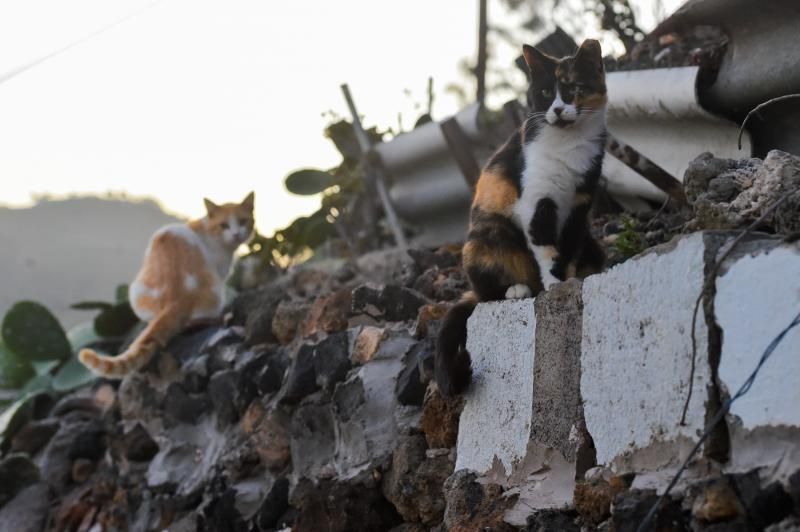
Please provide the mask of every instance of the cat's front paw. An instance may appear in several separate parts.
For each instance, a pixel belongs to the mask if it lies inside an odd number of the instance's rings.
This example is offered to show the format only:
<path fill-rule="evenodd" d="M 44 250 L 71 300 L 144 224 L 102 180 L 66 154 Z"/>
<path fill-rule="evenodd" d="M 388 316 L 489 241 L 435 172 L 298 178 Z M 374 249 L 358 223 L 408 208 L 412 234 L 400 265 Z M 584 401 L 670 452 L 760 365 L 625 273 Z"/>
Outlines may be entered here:
<path fill-rule="evenodd" d="M 549 290 L 552 286 L 558 283 L 563 282 L 551 273 L 547 272 L 542 274 L 542 283 L 545 290 Z"/>
<path fill-rule="evenodd" d="M 524 284 L 517 284 L 509 287 L 505 294 L 505 299 L 520 299 L 530 297 L 532 293 L 530 287 Z"/>

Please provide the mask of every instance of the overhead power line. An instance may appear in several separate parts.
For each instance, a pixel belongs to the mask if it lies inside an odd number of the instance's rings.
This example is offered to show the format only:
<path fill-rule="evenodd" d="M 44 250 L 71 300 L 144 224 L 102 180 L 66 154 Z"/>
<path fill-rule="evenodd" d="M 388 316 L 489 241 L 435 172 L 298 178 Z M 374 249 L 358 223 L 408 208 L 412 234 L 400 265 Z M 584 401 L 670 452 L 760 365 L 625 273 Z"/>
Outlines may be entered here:
<path fill-rule="evenodd" d="M 153 8 L 164 0 L 155 0 L 142 8 L 128 14 L 121 18 L 94 31 L 87 35 L 64 46 L 56 50 L 31 61 L 14 68 L 4 73 L 0 74 L 0 85 L 14 78 L 51 59 L 93 39 L 98 36 L 118 26 L 123 24 Z"/>

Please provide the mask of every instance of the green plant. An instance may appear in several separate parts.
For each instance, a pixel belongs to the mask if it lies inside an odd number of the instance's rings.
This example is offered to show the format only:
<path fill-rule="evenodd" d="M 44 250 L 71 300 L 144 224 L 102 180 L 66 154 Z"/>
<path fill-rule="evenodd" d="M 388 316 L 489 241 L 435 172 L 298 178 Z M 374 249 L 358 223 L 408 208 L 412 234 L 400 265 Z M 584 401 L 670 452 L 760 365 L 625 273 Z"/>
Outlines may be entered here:
<path fill-rule="evenodd" d="M 622 225 L 622 231 L 618 234 L 614 244 L 617 251 L 626 259 L 638 254 L 647 249 L 647 243 L 636 227 L 636 222 L 630 217 L 624 216 L 620 218 Z"/>
<path fill-rule="evenodd" d="M 337 256 L 359 252 L 379 244 L 379 239 L 372 238 L 379 228 L 375 219 L 369 220 L 370 207 L 375 201 L 374 195 L 367 194 L 364 186 L 365 178 L 364 169 L 361 163 L 362 154 L 351 123 L 337 119 L 327 127 L 324 133 L 334 144 L 343 157 L 339 167 L 327 170 L 305 168 L 291 173 L 285 178 L 285 186 L 290 192 L 300 195 L 312 195 L 321 194 L 321 205 L 319 210 L 308 216 L 299 217 L 287 226 L 274 232 L 272 236 L 256 234 L 249 244 L 249 252 L 245 258 L 256 259 L 261 270 L 280 269 L 308 259 L 325 247 L 328 256 Z M 373 128 L 366 132 L 374 143 L 381 141 L 384 134 Z M 232 280 L 235 287 L 237 277 Z"/>
<path fill-rule="evenodd" d="M 6 314 L 2 323 L 2 339 L 6 346 L 18 357 L 20 362 L 62 360 L 71 356 L 71 347 L 64 331 L 54 316 L 41 304 L 30 301 L 23 301 L 14 305 Z"/>
<path fill-rule="evenodd" d="M 19 400 L 42 391 L 67 392 L 91 382 L 95 377 L 74 356 L 81 348 L 89 346 L 102 347 L 107 351 L 114 351 L 138 322 L 127 300 L 127 287 L 122 285 L 116 289 L 116 299 L 114 303 L 93 301 L 75 304 L 74 309 L 100 311 L 91 322 L 79 324 L 67 333 L 47 308 L 36 302 L 24 301 L 14 304 L 3 318 L 0 328 L 0 388 L 18 391 Z M 6 411 L 10 410 L 18 403 L 13 403 Z"/>

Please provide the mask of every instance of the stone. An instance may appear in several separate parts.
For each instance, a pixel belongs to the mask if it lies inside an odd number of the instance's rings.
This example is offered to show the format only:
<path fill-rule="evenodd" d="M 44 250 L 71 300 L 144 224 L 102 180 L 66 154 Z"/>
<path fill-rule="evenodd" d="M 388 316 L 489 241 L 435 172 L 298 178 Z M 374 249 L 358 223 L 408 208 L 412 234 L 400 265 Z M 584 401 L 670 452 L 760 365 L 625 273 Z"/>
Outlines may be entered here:
<path fill-rule="evenodd" d="M 320 333 L 330 333 L 344 331 L 348 326 L 348 320 L 350 312 L 352 299 L 352 291 L 348 289 L 343 289 L 330 294 L 319 297 L 315 299 L 310 308 L 304 326 L 304 336 L 314 335 Z"/>
<path fill-rule="evenodd" d="M 209 397 L 205 394 L 188 394 L 178 382 L 174 382 L 169 384 L 164 395 L 163 406 L 164 422 L 168 425 L 173 425 L 179 423 L 186 423 L 193 424 L 198 422 L 200 418 L 207 413 L 211 404 Z"/>
<path fill-rule="evenodd" d="M 199 530 L 212 530 L 216 532 L 235 532 L 247 530 L 247 525 L 242 517 L 236 507 L 236 491 L 230 488 L 215 496 L 211 497 L 207 505 L 203 508 L 199 521 Z"/>
<path fill-rule="evenodd" d="M 44 529 L 50 504 L 50 489 L 46 483 L 38 482 L 22 489 L 6 506 L 0 507 L 0 530 L 19 532 L 39 532 Z"/>
<path fill-rule="evenodd" d="M 96 466 L 94 462 L 84 458 L 80 458 L 73 461 L 71 472 L 71 478 L 74 483 L 81 484 L 90 478 L 95 471 Z"/>
<path fill-rule="evenodd" d="M 336 386 L 333 396 L 333 404 L 337 413 L 337 417 L 344 421 L 348 421 L 354 412 L 360 408 L 366 401 L 365 391 L 362 379 L 357 374 L 353 374 L 350 378 Z"/>
<path fill-rule="evenodd" d="M 771 525 L 765 529 L 765 532 L 800 532 L 800 517 L 789 517 L 778 523 Z"/>
<path fill-rule="evenodd" d="M 414 328 L 414 336 L 417 338 L 435 337 L 438 333 L 440 322 L 450 307 L 450 305 L 438 303 L 424 305 L 420 308 Z"/>
<path fill-rule="evenodd" d="M 614 532 L 636 532 L 655 502 L 659 499 L 654 490 L 640 490 L 632 489 L 617 495 L 612 505 L 612 523 Z M 682 509 L 680 500 L 668 498 L 662 505 L 656 513 L 652 525 L 652 530 L 690 530 L 685 524 L 687 520 Z"/>
<path fill-rule="evenodd" d="M 763 486 L 758 470 L 754 470 L 748 473 L 730 475 L 729 479 L 739 498 L 744 509 L 744 513 L 749 521 L 755 528 L 760 530 L 780 521 L 791 514 L 793 510 L 793 501 L 791 497 L 784 489 L 780 482 L 775 481 Z"/>
<path fill-rule="evenodd" d="M 317 478 L 327 469 L 332 467 L 336 448 L 336 437 L 334 425 L 334 417 L 329 403 L 318 404 L 310 403 L 300 405 L 294 412 L 291 419 L 290 430 L 291 459 L 294 473 L 300 478 L 304 477 L 312 479 Z"/>
<path fill-rule="evenodd" d="M 47 418 L 42 420 L 30 421 L 11 439 L 10 453 L 25 453 L 32 456 L 45 446 L 53 435 L 58 431 L 60 424 L 59 419 Z"/>
<path fill-rule="evenodd" d="M 313 362 L 317 385 L 325 391 L 332 392 L 335 385 L 344 379 L 352 366 L 349 356 L 349 336 L 347 332 L 339 332 L 330 335 L 315 345 L 313 355 Z"/>
<path fill-rule="evenodd" d="M 354 473 L 376 466 L 387 461 L 392 452 L 399 429 L 397 420 L 393 414 L 398 407 L 397 399 L 392 392 L 398 375 L 403 367 L 402 357 L 405 348 L 401 348 L 399 352 L 390 350 L 350 374 L 347 381 L 338 384 L 334 392 L 334 400 L 336 424 L 336 457 L 334 465 L 338 475 L 346 477 Z"/>
<path fill-rule="evenodd" d="M 290 497 L 291 505 L 298 509 L 297 518 L 291 528 L 293 532 L 318 532 L 322 522 L 328 532 L 343 532 L 353 530 L 368 532 L 382 532 L 390 529 L 402 521 L 392 505 L 383 497 L 377 486 L 367 481 L 339 482 L 324 480 L 316 484 L 306 479 L 301 479 Z"/>
<path fill-rule="evenodd" d="M 611 516 L 611 505 L 616 496 L 629 488 L 629 484 L 619 477 L 613 477 L 608 481 L 602 478 L 595 480 L 576 483 L 574 491 L 574 505 L 577 512 L 586 524 L 596 526 Z"/>
<path fill-rule="evenodd" d="M 581 526 L 577 524 L 578 513 L 572 510 L 543 510 L 536 511 L 528 517 L 527 525 L 524 532 L 581 532 Z"/>
<path fill-rule="evenodd" d="M 310 309 L 310 305 L 303 301 L 283 300 L 276 308 L 272 323 L 272 332 L 276 339 L 282 344 L 288 344 L 293 340 L 298 332 L 302 332 L 302 325 L 308 314 Z"/>
<path fill-rule="evenodd" d="M 690 164 L 684 178 L 684 184 L 688 197 L 694 204 L 695 219 L 689 224 L 692 229 L 726 229 L 743 227 L 759 217 L 768 207 L 789 191 L 796 190 L 800 185 L 800 157 L 776 150 L 769 152 L 764 160 L 754 159 L 731 160 L 714 158 L 711 154 L 703 154 Z M 800 230 L 800 194 L 794 194 L 786 200 L 765 221 L 765 225 L 780 234 L 792 234 Z"/>
<path fill-rule="evenodd" d="M 231 324 L 245 326 L 245 344 L 251 346 L 268 343 L 275 343 L 277 339 L 272 331 L 272 325 L 277 307 L 284 296 L 282 287 L 270 285 L 260 289 L 245 292 L 236 297 L 231 306 Z"/>
<path fill-rule="evenodd" d="M 730 204 L 731 209 L 738 212 L 749 220 L 753 220 L 757 218 L 773 203 L 787 193 L 794 191 L 796 192 L 777 209 L 772 217 L 772 225 L 777 233 L 784 234 L 790 234 L 800 231 L 800 194 L 796 193 L 800 186 L 800 157 L 777 150 L 772 150 L 767 155 L 761 167 L 752 180 L 752 185 L 744 189 Z"/>
<path fill-rule="evenodd" d="M 229 443 L 226 434 L 218 431 L 211 419 L 205 419 L 196 425 L 182 424 L 163 432 L 159 438 L 160 450 L 149 463 L 145 477 L 147 487 L 160 494 L 172 494 L 179 499 L 190 500 L 200 494 L 223 460 L 225 451 Z"/>
<path fill-rule="evenodd" d="M 788 480 L 787 485 L 788 492 L 794 503 L 795 513 L 800 514 L 800 470 L 797 470 L 789 476 Z"/>
<path fill-rule="evenodd" d="M 250 397 L 263 396 L 275 393 L 280 389 L 286 372 L 291 362 L 285 350 L 281 349 L 267 349 L 254 355 L 252 359 L 243 365 L 241 369 L 238 385 L 244 397 Z"/>
<path fill-rule="evenodd" d="M 70 460 L 85 459 L 94 462 L 102 458 L 106 450 L 106 432 L 103 426 L 98 421 L 89 423 L 83 427 L 82 431 L 76 434 L 69 447 L 67 452 L 67 456 Z"/>
<path fill-rule="evenodd" d="M 254 400 L 243 416 L 241 422 L 242 429 L 251 439 L 262 464 L 271 471 L 281 471 L 289 465 L 291 458 L 289 426 L 290 422 L 290 415 L 281 408 L 267 408 L 258 400 Z"/>
<path fill-rule="evenodd" d="M 289 494 L 289 481 L 285 478 L 280 478 L 273 483 L 256 516 L 255 522 L 259 530 L 265 530 L 277 527 L 280 519 L 287 511 L 289 504 L 288 498 Z"/>
<path fill-rule="evenodd" d="M 181 382 L 182 387 L 189 393 L 198 394 L 205 392 L 207 388 L 209 377 L 209 370 L 208 366 L 209 356 L 205 353 L 188 361 L 182 366 L 183 378 Z"/>
<path fill-rule="evenodd" d="M 416 522 L 429 526 L 439 523 L 442 519 L 445 507 L 444 495 L 442 489 L 444 482 L 453 472 L 454 464 L 450 459 L 449 453 L 428 458 L 426 454 L 427 444 L 423 434 L 410 434 L 399 437 L 395 448 L 390 469 L 382 478 L 382 490 L 384 495 L 395 507 L 405 521 Z"/>
<path fill-rule="evenodd" d="M 581 348 L 580 389 L 587 429 L 593 439 L 598 464 L 609 465 L 618 457 L 627 456 L 656 442 L 678 446 L 686 451 L 703 431 L 706 420 L 707 391 L 712 384 L 709 356 L 709 335 L 702 311 L 697 318 L 697 353 L 692 395 L 684 427 L 680 423 L 687 394 L 692 352 L 690 333 L 692 310 L 703 285 L 707 255 L 715 252 L 719 243 L 704 234 L 694 234 L 653 249 L 604 273 L 588 277 L 583 283 L 582 298 L 584 306 Z M 652 453 L 649 468 L 655 469 L 667 463 L 677 452 Z M 681 282 L 676 284 L 672 274 L 653 275 L 657 272 L 681 272 Z"/>
<path fill-rule="evenodd" d="M 686 195 L 691 202 L 695 202 L 699 199 L 705 199 L 711 201 L 729 201 L 733 198 L 728 194 L 721 196 L 716 193 L 720 188 L 725 189 L 728 185 L 722 185 L 720 181 L 726 181 L 735 185 L 737 174 L 744 174 L 752 178 L 763 163 L 757 159 L 746 159 L 740 160 L 715 158 L 711 153 L 706 152 L 700 155 L 694 160 L 690 162 L 685 173 L 683 182 Z M 710 185 L 716 181 L 716 186 Z"/>
<path fill-rule="evenodd" d="M 290 281 L 295 291 L 302 297 L 306 298 L 324 292 L 330 291 L 331 274 L 322 270 L 318 269 L 302 267 L 295 272 Z"/>
<path fill-rule="evenodd" d="M 59 429 L 41 453 L 38 461 L 41 477 L 55 489 L 60 490 L 66 487 L 71 478 L 72 461 L 77 458 L 86 458 L 99 457 L 105 447 L 101 434 L 101 428 L 96 420 L 77 419 L 64 417 Z"/>
<path fill-rule="evenodd" d="M 18 495 L 17 494 L 29 486 L 36 483 L 40 480 L 39 468 L 26 456 L 22 454 L 10 454 L 0 461 L 0 508 Z"/>
<path fill-rule="evenodd" d="M 289 367 L 283 387 L 281 391 L 281 402 L 287 404 L 296 404 L 305 397 L 315 392 L 318 388 L 316 377 L 314 357 L 314 345 L 306 344 L 301 346 L 295 355 Z"/>
<path fill-rule="evenodd" d="M 395 391 L 399 403 L 405 405 L 422 406 L 427 386 L 421 382 L 419 363 L 415 355 L 408 355 L 405 363 L 406 365 L 398 378 Z"/>
<path fill-rule="evenodd" d="M 413 356 L 417 359 L 420 377 L 421 382 L 427 387 L 430 382 L 434 380 L 435 374 L 435 361 L 436 339 L 433 337 L 428 337 L 420 342 L 409 352 L 409 356 Z"/>
<path fill-rule="evenodd" d="M 240 374 L 235 370 L 226 370 L 215 373 L 210 379 L 208 389 L 208 395 L 217 418 L 218 426 L 223 428 L 238 421 L 240 414 L 244 409 L 248 403 L 250 398 L 243 396 L 242 390 L 239 386 Z"/>
<path fill-rule="evenodd" d="M 445 268 L 458 266 L 460 262 L 460 252 L 453 253 L 448 249 L 444 247 L 435 250 L 418 248 L 413 248 L 406 251 L 413 261 L 414 266 L 421 272 L 434 268 Z"/>
<path fill-rule="evenodd" d="M 726 478 L 717 478 L 694 487 L 693 490 L 701 490 L 694 498 L 691 508 L 692 516 L 696 519 L 708 523 L 734 520 L 744 514 L 744 509 L 737 495 Z"/>
<path fill-rule="evenodd" d="M 421 306 L 428 303 L 423 295 L 412 289 L 393 284 L 389 284 L 380 288 L 373 285 L 363 285 L 356 288 L 352 293 L 352 312 L 356 314 L 362 313 L 376 319 L 382 319 L 388 321 L 405 321 L 415 319 Z"/>
<path fill-rule="evenodd" d="M 447 448 L 456 446 L 459 433 L 459 422 L 464 406 L 464 401 L 462 397 L 450 398 L 443 397 L 435 386 L 429 384 L 423 403 L 423 410 L 421 423 L 429 448 Z"/>
<path fill-rule="evenodd" d="M 475 473 L 468 470 L 458 470 L 445 481 L 444 486 L 446 505 L 443 522 L 445 529 L 449 532 L 469 532 L 479 530 L 490 530 L 494 532 L 516 532 L 517 528 L 504 522 L 504 513 L 514 502 L 514 498 L 507 498 L 503 496 L 503 490 L 498 484 L 484 484 L 478 481 Z"/>
<path fill-rule="evenodd" d="M 370 326 L 364 326 L 357 334 L 352 352 L 349 359 L 355 364 L 365 364 L 371 360 L 377 352 L 381 342 L 384 338 L 385 334 L 385 330 L 381 328 Z"/>
<path fill-rule="evenodd" d="M 136 462 L 148 462 L 157 454 L 159 447 L 141 423 L 135 423 L 131 428 L 124 433 L 122 440 L 126 458 Z"/>
<path fill-rule="evenodd" d="M 145 421 L 161 415 L 161 402 L 163 398 L 161 394 L 151 382 L 148 376 L 140 372 L 134 372 L 127 375 L 122 379 L 118 392 L 120 414 L 123 420 L 140 420 Z"/>
<path fill-rule="evenodd" d="M 209 351 L 210 344 L 216 340 L 225 329 L 218 325 L 208 326 L 193 327 L 171 339 L 166 348 L 175 358 L 183 364 L 188 364 L 205 352 Z"/>

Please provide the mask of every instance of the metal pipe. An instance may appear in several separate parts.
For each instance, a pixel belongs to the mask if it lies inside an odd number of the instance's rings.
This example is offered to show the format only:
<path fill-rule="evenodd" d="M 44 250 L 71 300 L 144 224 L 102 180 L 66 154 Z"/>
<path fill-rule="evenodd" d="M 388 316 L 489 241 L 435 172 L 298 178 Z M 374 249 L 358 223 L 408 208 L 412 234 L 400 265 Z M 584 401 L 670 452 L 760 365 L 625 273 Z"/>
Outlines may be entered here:
<path fill-rule="evenodd" d="M 362 160 L 366 162 L 368 179 L 371 179 L 377 191 L 389 224 L 394 236 L 395 241 L 399 248 L 405 250 L 408 246 L 400 224 L 389 196 L 382 171 L 371 162 L 369 160 L 369 155 L 372 151 L 372 144 L 362 124 L 347 84 L 342 84 L 341 88 L 353 120 L 354 131 L 362 153 Z"/>

